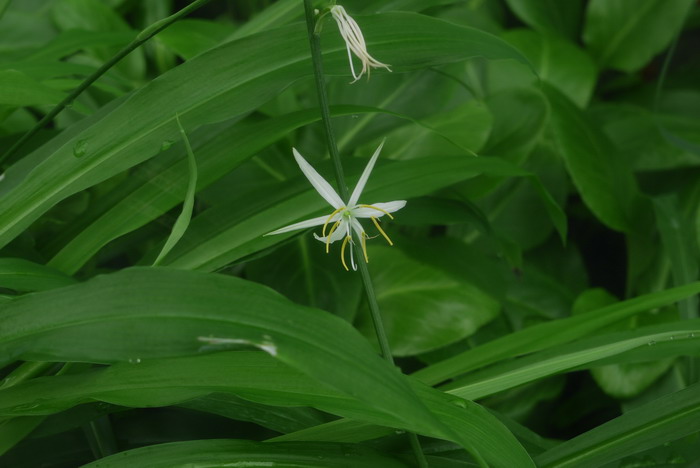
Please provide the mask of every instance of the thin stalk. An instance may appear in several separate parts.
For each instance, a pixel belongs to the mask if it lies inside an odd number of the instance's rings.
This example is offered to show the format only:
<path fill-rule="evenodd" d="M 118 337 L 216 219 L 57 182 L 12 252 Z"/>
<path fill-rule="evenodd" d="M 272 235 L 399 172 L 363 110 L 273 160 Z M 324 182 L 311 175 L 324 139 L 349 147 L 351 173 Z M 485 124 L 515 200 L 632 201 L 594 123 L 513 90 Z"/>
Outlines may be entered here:
<path fill-rule="evenodd" d="M 135 39 L 126 46 L 89 76 L 76 88 L 47 114 L 28 132 L 22 137 L 0 157 L 0 164 L 2 164 L 10 157 L 17 152 L 19 148 L 49 122 L 53 120 L 59 113 L 75 100 L 78 96 L 115 65 L 131 52 L 146 42 L 159 32 L 166 28 L 174 22 L 210 1 L 211 0 L 195 0 L 189 5 L 170 16 L 157 21 L 144 29 L 137 35 Z"/>
<path fill-rule="evenodd" d="M 305 14 L 315 80 L 322 120 L 324 125 L 329 152 L 334 166 L 339 195 L 347 203 L 349 197 L 341 161 L 332 125 L 324 75 L 323 70 L 320 37 L 316 29 L 316 22 L 314 18 L 314 11 L 311 4 L 311 0 L 304 0 Z M 353 246 L 358 262 L 361 276 L 367 297 L 376 335 L 378 340 L 382 357 L 390 363 L 394 363 L 371 279 L 367 265 L 363 259 L 363 255 L 357 246 Z M 410 432 L 409 439 L 417 461 L 420 468 L 428 468 L 428 464 L 416 434 Z"/>
<path fill-rule="evenodd" d="M 333 162 L 338 189 L 338 192 L 342 200 L 347 201 L 349 197 L 341 161 L 332 125 L 323 69 L 321 48 L 320 43 L 320 36 L 315 30 L 316 23 L 312 6 L 310 0 L 304 0 L 307 29 L 310 45 L 314 75 L 320 109 L 330 155 Z"/>

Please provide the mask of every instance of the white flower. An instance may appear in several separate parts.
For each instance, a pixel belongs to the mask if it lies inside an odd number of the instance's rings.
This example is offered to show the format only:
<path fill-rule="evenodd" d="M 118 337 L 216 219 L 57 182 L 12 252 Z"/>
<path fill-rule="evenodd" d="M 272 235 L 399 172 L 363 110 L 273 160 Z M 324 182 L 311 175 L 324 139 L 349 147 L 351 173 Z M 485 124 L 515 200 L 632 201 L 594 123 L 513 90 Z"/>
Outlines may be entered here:
<path fill-rule="evenodd" d="M 348 243 L 354 243 L 352 239 L 352 231 L 360 239 L 365 261 L 369 262 L 366 247 L 366 239 L 369 238 L 357 218 L 370 218 L 378 230 L 391 246 L 393 243 L 381 227 L 377 218 L 386 215 L 393 219 L 392 213 L 404 207 L 407 201 L 402 200 L 383 203 L 365 204 L 358 203 L 361 194 L 366 184 L 384 143 L 383 141 L 374 153 L 363 172 L 346 205 L 327 181 L 293 148 L 294 157 L 300 168 L 315 189 L 335 209 L 331 214 L 299 222 L 279 229 L 264 235 L 274 235 L 311 227 L 323 225 L 321 237 L 313 233 L 316 239 L 326 244 L 326 252 L 329 252 L 330 244 L 342 239 L 341 260 L 345 269 L 349 270 L 345 260 L 345 249 Z M 352 269 L 356 270 L 353 252 L 351 247 L 350 252 Z"/>
<path fill-rule="evenodd" d="M 330 9 L 332 15 L 338 25 L 341 34 L 346 44 L 351 71 L 354 78 L 353 83 L 360 79 L 361 76 L 366 73 L 369 78 L 371 68 L 385 68 L 391 72 L 389 65 L 380 62 L 369 55 L 362 32 L 359 26 L 352 17 L 348 15 L 344 8 L 338 4 Z M 351 52 L 355 54 L 362 63 L 362 68 L 359 75 L 355 73 Z"/>

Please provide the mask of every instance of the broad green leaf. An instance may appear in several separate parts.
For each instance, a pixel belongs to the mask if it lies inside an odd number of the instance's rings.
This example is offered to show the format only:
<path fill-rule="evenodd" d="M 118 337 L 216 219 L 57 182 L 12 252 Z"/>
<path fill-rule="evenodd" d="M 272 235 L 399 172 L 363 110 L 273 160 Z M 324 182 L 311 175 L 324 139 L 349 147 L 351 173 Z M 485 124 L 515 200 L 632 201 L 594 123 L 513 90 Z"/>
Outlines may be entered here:
<path fill-rule="evenodd" d="M 529 88 L 517 88 L 505 90 L 491 95 L 486 99 L 486 104 L 494 117 L 492 129 L 487 142 L 482 152 L 486 154 L 502 156 L 506 159 L 517 164 L 523 162 L 533 149 L 545 127 L 549 114 L 549 105 L 540 92 Z"/>
<path fill-rule="evenodd" d="M 560 37 L 555 36 L 524 29 L 506 31 L 501 37 L 518 49 L 525 55 L 535 68 L 539 77 L 556 88 L 581 108 L 586 107 L 593 93 L 597 76 L 597 68 L 590 56 L 574 44 Z"/>
<path fill-rule="evenodd" d="M 158 153 L 163 143 L 174 139 L 178 131 L 173 121 L 176 111 L 181 115 L 184 126 L 195 131 L 197 126 L 222 120 L 249 112 L 295 81 L 311 74 L 305 28 L 298 24 L 269 31 L 225 44 L 198 56 L 152 81 L 118 104 L 111 112 L 79 124 L 81 130 L 57 139 L 62 143 L 50 142 L 28 157 L 44 162 L 34 168 L 29 177 L 22 177 L 27 169 L 8 170 L 6 192 L 2 192 L 2 210 L 0 214 L 0 245 L 5 245 L 52 206 L 68 196 L 146 160 Z M 415 14 L 395 14 L 374 15 L 363 20 L 363 28 L 369 47 L 400 71 L 462 60 L 475 56 L 523 60 L 519 53 L 499 39 L 484 33 Z M 324 34 L 325 63 L 328 73 L 348 76 L 346 49 L 337 35 Z"/>
<path fill-rule="evenodd" d="M 506 0 L 506 3 L 521 20 L 539 32 L 560 34 L 570 39 L 575 40 L 578 36 L 580 29 L 581 18 L 583 9 L 581 0 L 568 0 L 563 2 L 556 0 Z"/>
<path fill-rule="evenodd" d="M 21 72 L 16 70 L 0 70 L 0 105 L 18 107 L 24 106 L 47 105 L 54 105 L 61 101 L 64 97 L 63 93 L 55 89 L 49 87 Z"/>
<path fill-rule="evenodd" d="M 631 232 L 635 223 L 640 222 L 639 212 L 643 210 L 646 203 L 639 192 L 636 182 L 631 172 L 604 134 L 578 109 L 567 99 L 552 87 L 545 84 L 543 88 L 550 102 L 552 110 L 551 125 L 558 148 L 562 155 L 572 179 L 585 203 L 598 218 L 609 227 L 618 231 Z"/>
<path fill-rule="evenodd" d="M 213 392 L 228 392 L 266 405 L 289 406 L 313 406 L 331 413 L 389 426 L 402 426 L 406 417 L 400 414 L 392 415 L 378 407 L 373 408 L 350 396 L 344 395 L 263 353 L 238 351 L 178 358 L 146 360 L 139 362 L 123 363 L 77 375 L 37 379 L 1 392 L 0 414 L 15 415 L 38 415 L 54 413 L 79 404 L 96 400 L 129 406 L 159 406 L 175 404 Z M 487 411 L 474 403 L 451 397 L 412 381 L 413 388 L 427 407 L 457 434 L 455 441 L 478 451 L 495 466 L 531 466 L 527 455 L 501 423 Z M 385 435 L 386 429 L 361 425 L 360 440 Z M 301 433 L 296 433 L 290 438 L 279 437 L 291 441 Z M 435 433 L 429 430 L 425 434 L 435 437 Z"/>
<path fill-rule="evenodd" d="M 308 467 L 350 468 L 355 467 L 398 468 L 408 466 L 397 459 L 365 447 L 327 443 L 291 442 L 265 443 L 243 440 L 214 440 L 207 440 L 174 442 L 149 446 L 118 453 L 83 466 L 87 468 L 169 468 L 175 466 L 266 466 L 303 468 Z"/>
<path fill-rule="evenodd" d="M 414 385 L 378 356 L 364 339 L 346 322 L 327 313 L 295 305 L 265 287 L 233 277 L 156 268 L 136 268 L 105 276 L 97 277 L 85 283 L 52 291 L 20 297 L 4 307 L 5 326 L 0 333 L 0 360 L 5 361 L 15 358 L 35 358 L 51 360 L 101 362 L 131 361 L 135 368 L 146 367 L 147 360 L 168 356 L 180 356 L 243 346 L 257 347 L 317 381 L 316 388 L 320 391 L 327 386 L 336 389 L 331 399 L 339 395 L 364 415 L 372 414 L 381 425 L 391 421 L 401 428 L 457 442 L 471 451 L 474 420 L 463 423 L 455 413 L 453 402 L 445 399 L 443 394 L 422 385 Z M 476 448 L 486 458 L 528 460 L 528 456 L 504 427 L 492 420 L 487 426 L 489 431 L 481 440 L 490 449 Z M 164 405 L 198 396 L 189 388 L 175 389 L 171 384 L 169 391 L 161 395 Z M 464 402 L 461 407 L 481 415 L 482 424 L 488 413 L 478 406 Z M 487 453 L 501 443 L 510 446 L 505 454 Z M 472 428 L 468 431 L 455 431 L 454 426 L 458 423 Z M 216 372 L 225 377 L 232 375 L 215 365 Z M 142 390 L 134 398 L 143 399 L 148 392 Z M 207 379 L 196 379 L 199 385 Z"/>
<path fill-rule="evenodd" d="M 197 163 L 190 142 L 184 129 L 177 115 L 176 120 L 183 139 L 186 150 L 189 169 L 189 178 L 182 210 L 174 224 L 172 230 L 159 254 L 154 262 L 154 266 L 158 265 L 183 236 L 186 231 L 191 219 L 195 198 L 195 193 L 197 186 Z"/>
<path fill-rule="evenodd" d="M 653 362 L 631 363 L 615 365 L 608 365 L 592 368 L 591 373 L 600 387 L 608 394 L 616 398 L 623 399 L 631 398 L 637 396 L 650 386 L 662 375 L 667 372 L 673 363 L 673 359 L 659 360 Z"/>
<path fill-rule="evenodd" d="M 583 37 L 586 44 L 596 58 L 600 66 L 613 68 L 627 72 L 637 71 L 668 46 L 675 35 L 679 32 L 684 21 L 693 4 L 693 0 L 677 0 L 670 2 L 662 0 L 591 0 L 587 6 L 585 27 Z"/>
<path fill-rule="evenodd" d="M 37 291 L 58 288 L 76 283 L 76 280 L 52 268 L 25 260 L 18 258 L 0 258 L 0 288 L 11 289 L 17 291 Z"/>
<path fill-rule="evenodd" d="M 498 314 L 500 307 L 497 301 L 469 282 L 441 271 L 427 264 L 417 262 L 395 248 L 382 247 L 373 249 L 370 258 L 370 268 L 377 298 L 393 354 L 397 356 L 407 356 L 423 353 L 452 343 L 471 335 L 480 327 L 491 320 Z M 367 337 L 372 337 L 374 333 L 369 317 L 365 315 L 361 328 Z"/>
<path fill-rule="evenodd" d="M 86 283 L 19 298 L 4 308 L 4 326 L 0 336 L 0 361 L 18 358 L 37 360 L 108 362 L 134 360 L 190 354 L 236 343 L 259 347 L 300 369 L 362 399 L 381 400 L 384 392 L 395 403 L 385 402 L 387 411 L 403 400 L 405 407 L 396 413 L 404 413 L 407 420 L 430 420 L 429 414 L 418 402 L 399 374 L 389 369 L 363 339 L 346 322 L 319 311 L 296 306 L 264 287 L 232 277 L 152 268 L 140 268 L 98 277 Z M 325 355 L 325 360 L 312 359 L 317 354 Z M 347 356 L 352 356 L 354 365 L 348 366 Z M 414 416 L 405 413 L 410 406 Z M 375 384 L 382 388 L 371 389 Z"/>
<path fill-rule="evenodd" d="M 429 384 L 436 384 L 457 376 L 502 360 L 545 349 L 584 337 L 611 324 L 643 312 L 666 305 L 671 304 L 700 292 L 700 283 L 696 282 L 691 284 L 645 295 L 598 309 L 585 314 L 539 324 L 510 334 L 492 341 L 423 369 L 413 374 L 418 379 Z"/>
<path fill-rule="evenodd" d="M 700 384 L 695 384 L 683 390 L 652 401 L 553 448 L 537 458 L 538 466 L 551 467 L 595 466 L 605 463 L 610 463 L 635 453 L 676 440 L 700 430 Z"/>

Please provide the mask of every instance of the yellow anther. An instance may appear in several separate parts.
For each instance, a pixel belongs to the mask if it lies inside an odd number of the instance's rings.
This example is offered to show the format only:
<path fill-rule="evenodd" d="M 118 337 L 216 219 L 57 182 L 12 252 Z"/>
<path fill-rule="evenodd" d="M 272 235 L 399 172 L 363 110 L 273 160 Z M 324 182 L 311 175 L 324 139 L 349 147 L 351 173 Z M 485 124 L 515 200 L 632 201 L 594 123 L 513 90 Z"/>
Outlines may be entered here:
<path fill-rule="evenodd" d="M 322 236 L 326 237 L 325 236 L 325 231 L 329 222 L 330 222 L 333 217 L 341 211 L 347 207 L 344 206 L 337 209 L 329 215 L 329 216 L 325 222 L 322 229 Z"/>
<path fill-rule="evenodd" d="M 366 245 L 367 234 L 363 231 L 361 234 L 361 244 L 364 255 L 364 256 L 366 263 L 369 263 Z"/>
<path fill-rule="evenodd" d="M 335 222 L 335 223 L 332 227 L 326 239 L 326 253 L 329 253 L 329 248 L 331 240 L 331 237 L 335 231 L 339 226 L 341 222 L 341 220 L 339 220 Z"/>
<path fill-rule="evenodd" d="M 388 215 L 390 219 L 394 219 L 394 217 L 387 211 L 381 208 L 377 207 L 373 205 L 359 204 L 361 205 L 356 205 L 360 207 L 373 209 L 384 213 L 384 214 Z"/>
<path fill-rule="evenodd" d="M 347 272 L 349 269 L 346 263 L 344 253 L 346 246 L 350 239 L 350 235 L 346 236 L 342 244 L 341 251 L 341 260 L 343 265 Z"/>
<path fill-rule="evenodd" d="M 383 230 L 380 226 L 378 221 L 376 217 L 371 217 L 371 219 L 379 231 L 389 244 L 389 245 L 393 246 L 393 243 L 388 236 Z"/>

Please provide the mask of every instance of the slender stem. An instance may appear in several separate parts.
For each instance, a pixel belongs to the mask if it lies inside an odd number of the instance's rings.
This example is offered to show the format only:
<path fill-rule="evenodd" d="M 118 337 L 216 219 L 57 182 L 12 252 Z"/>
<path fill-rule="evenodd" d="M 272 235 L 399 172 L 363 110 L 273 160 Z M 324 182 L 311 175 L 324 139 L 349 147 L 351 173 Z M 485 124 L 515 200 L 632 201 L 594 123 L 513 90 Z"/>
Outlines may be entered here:
<path fill-rule="evenodd" d="M 332 125 L 322 63 L 322 56 L 319 35 L 317 31 L 311 0 L 304 0 L 305 14 L 309 39 L 316 86 L 321 114 L 325 130 L 329 151 L 334 164 L 337 185 L 341 199 L 347 203 L 349 196 L 341 161 Z M 368 268 L 362 253 L 357 245 L 353 245 L 358 262 L 359 268 L 366 293 L 372 318 L 382 357 L 390 363 L 394 363 Z M 428 464 L 416 434 L 410 432 L 409 439 L 417 461 L 420 468 L 428 468 Z"/>
<path fill-rule="evenodd" d="M 137 48 L 174 22 L 205 4 L 211 0 L 195 0 L 191 4 L 175 13 L 152 24 L 140 32 L 132 42 L 131 42 L 89 76 L 75 89 L 38 122 L 31 130 L 24 135 L 8 150 L 0 157 L 0 165 L 19 150 L 19 148 L 49 122 L 53 120 L 61 111 L 71 103 L 85 90 L 110 69 L 130 53 Z"/>
<path fill-rule="evenodd" d="M 322 63 L 322 57 L 319 34 L 315 30 L 315 25 L 314 12 L 311 4 L 311 0 L 304 0 L 307 28 L 310 45 L 315 80 L 320 109 L 330 155 L 334 164 L 336 179 L 340 197 L 347 203 L 349 196 L 341 161 L 332 125 Z"/>
<path fill-rule="evenodd" d="M 358 258 L 358 266 L 365 289 L 369 306 L 371 316 L 379 344 L 381 355 L 389 362 L 393 364 L 394 362 L 380 312 L 370 275 L 366 264 L 359 249 L 356 249 L 356 255 Z"/>

